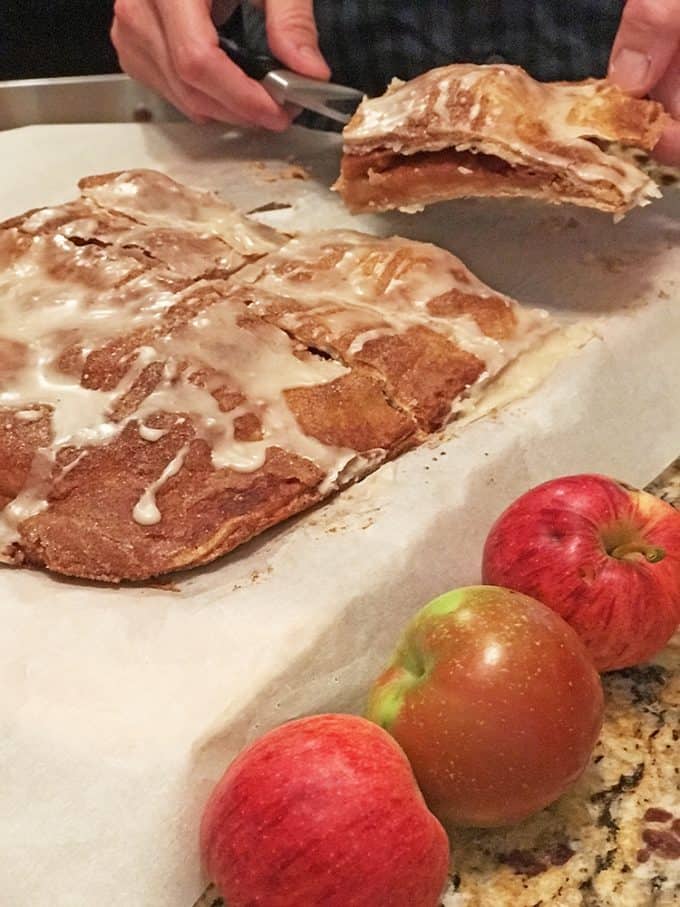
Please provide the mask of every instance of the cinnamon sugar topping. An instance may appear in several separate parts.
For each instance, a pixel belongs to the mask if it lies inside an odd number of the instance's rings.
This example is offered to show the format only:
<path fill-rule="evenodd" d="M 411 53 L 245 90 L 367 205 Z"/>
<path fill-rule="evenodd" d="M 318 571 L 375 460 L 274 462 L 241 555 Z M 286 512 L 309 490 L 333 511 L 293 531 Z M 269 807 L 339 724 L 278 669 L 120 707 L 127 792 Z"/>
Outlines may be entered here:
<path fill-rule="evenodd" d="M 545 313 L 527 311 L 480 283 L 450 252 L 396 237 L 384 240 L 344 230 L 291 240 L 250 221 L 213 195 L 189 189 L 152 170 L 84 178 L 80 200 L 15 218 L 0 230 L 0 462 L 0 558 L 10 562 L 36 563 L 65 574 L 105 579 L 140 578 L 207 561 L 369 472 L 454 418 L 463 398 L 494 375 L 549 328 Z"/>

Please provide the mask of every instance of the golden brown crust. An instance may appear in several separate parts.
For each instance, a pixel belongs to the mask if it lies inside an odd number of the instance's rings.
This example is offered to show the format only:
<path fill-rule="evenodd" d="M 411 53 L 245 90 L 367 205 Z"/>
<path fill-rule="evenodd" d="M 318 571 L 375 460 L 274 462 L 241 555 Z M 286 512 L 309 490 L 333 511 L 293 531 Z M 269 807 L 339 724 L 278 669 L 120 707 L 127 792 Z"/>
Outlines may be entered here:
<path fill-rule="evenodd" d="M 590 98 L 573 105 L 569 117 L 570 121 L 583 127 L 584 132 L 589 133 L 596 137 L 601 134 L 605 140 L 640 149 L 652 150 L 659 140 L 669 120 L 668 116 L 659 102 L 636 98 L 622 91 L 615 85 L 605 80 L 589 79 L 576 85 L 594 87 L 594 92 Z M 561 82 L 555 84 L 569 88 L 571 83 Z"/>
<path fill-rule="evenodd" d="M 140 421 L 132 418 L 113 442 L 71 450 L 67 463 L 57 463 L 45 480 L 47 508 L 20 526 L 21 560 L 69 575 L 103 580 L 142 579 L 208 561 L 274 524 L 322 499 L 327 493 L 320 488 L 326 473 L 309 460 L 275 446 L 267 448 L 262 466 L 242 471 L 214 466 L 207 440 L 197 436 L 196 414 L 152 409 L 143 421 L 146 426 L 167 432 L 151 444 L 140 435 Z M 364 453 L 381 452 L 380 461 L 408 447 L 416 429 L 412 419 L 390 406 L 379 381 L 357 370 L 326 384 L 291 389 L 285 392 L 288 407 L 304 433 L 328 445 Z M 115 389 L 124 378 L 130 353 L 159 339 L 181 334 L 196 309 L 196 298 L 190 294 L 179 301 L 170 315 L 142 337 L 125 337 L 89 354 L 83 370 L 83 384 L 95 390 Z M 36 449 L 45 442 L 49 419 L 26 424 L 17 457 L 17 431 L 0 434 L 0 456 L 14 457 L 16 464 L 7 493 L 8 500 L 22 488 Z M 157 361 L 145 368 L 114 410 L 114 421 L 133 417 L 161 383 L 165 362 Z M 132 519 L 135 505 L 186 443 L 181 470 L 161 485 L 154 499 L 163 516 L 162 525 L 143 526 Z M 223 393 L 231 385 L 229 373 L 201 371 L 190 375 L 196 386 L 206 386 L 224 413 L 253 404 L 238 393 Z M 232 304 L 215 294 L 202 292 L 203 310 Z M 259 330 L 261 322 L 244 313 L 243 326 Z M 250 440 L 258 438 L 252 424 L 257 414 L 245 412 L 250 418 Z M 181 370 L 189 374 L 193 364 L 185 359 Z M 267 328 L 268 339 L 275 329 Z M 299 355 L 310 356 L 300 348 Z"/>
<path fill-rule="evenodd" d="M 355 360 L 371 366 L 384 377 L 393 396 L 403 406 L 408 406 L 421 427 L 428 432 L 435 432 L 450 421 L 454 403 L 479 379 L 485 368 L 484 362 L 472 353 L 463 350 L 444 336 L 418 324 L 402 334 L 387 335 L 368 340 L 354 357 Z"/>
<path fill-rule="evenodd" d="M 416 207 L 440 200 L 471 195 L 504 196 L 525 195 L 556 203 L 570 202 L 620 214 L 658 194 L 653 183 L 635 165 L 605 148 L 613 141 L 650 150 L 657 142 L 668 118 L 659 103 L 632 98 L 607 81 L 592 79 L 577 83 L 537 83 L 518 67 L 457 64 L 425 73 L 410 82 L 393 85 L 383 97 L 363 102 L 344 131 L 344 151 L 340 177 L 335 185 L 352 211 Z"/>
<path fill-rule="evenodd" d="M 19 494 L 27 479 L 37 450 L 48 445 L 51 439 L 50 412 L 48 408 L 35 406 L 20 411 L 0 409 L 0 477 L 0 511 Z M 21 413 L 35 413 L 36 417 L 22 418 Z"/>
<path fill-rule="evenodd" d="M 0 559 L 94 580 L 140 580 L 210 561 L 271 526 L 315 504 L 415 444 L 455 416 L 457 402 L 484 376 L 491 376 L 543 330 L 544 318 L 485 288 L 453 255 L 426 244 L 333 231 L 283 246 L 216 198 L 181 187 L 160 174 L 132 172 L 90 178 L 81 183 L 87 195 L 76 202 L 15 217 L 0 234 Z M 239 257 L 238 279 L 214 264 L 225 248 Z"/>
<path fill-rule="evenodd" d="M 383 383 L 390 400 L 400 408 L 411 413 L 424 432 L 437 431 L 450 420 L 454 403 L 477 381 L 485 367 L 483 361 L 471 353 L 464 351 L 450 339 L 423 325 L 415 325 L 402 330 L 394 329 L 380 316 L 369 322 L 362 318 L 361 325 L 337 332 L 333 328 L 333 311 L 320 306 L 308 313 L 298 313 L 293 327 L 286 329 L 301 343 L 317 348 L 352 367 L 368 367 Z M 275 300 L 271 307 L 263 299 L 255 303 L 266 320 L 281 327 L 291 324 L 287 317 L 295 308 L 288 309 L 284 300 Z M 367 338 L 357 349 L 355 343 L 363 332 Z"/>
<path fill-rule="evenodd" d="M 520 309 L 512 301 L 493 292 L 476 280 L 459 260 L 447 252 L 430 245 L 397 238 L 380 239 L 346 231 L 327 231 L 310 239 L 300 238 L 237 275 L 235 282 L 243 284 L 239 293 L 251 309 L 307 346 L 316 348 L 352 367 L 367 367 L 384 382 L 389 397 L 398 407 L 412 414 L 423 432 L 434 432 L 450 421 L 462 397 L 485 375 L 493 374 L 502 364 L 489 364 L 490 348 L 512 347 L 519 337 L 529 337 L 539 324 L 520 323 Z"/>
<path fill-rule="evenodd" d="M 142 579 L 205 563 L 321 499 L 319 489 L 322 473 L 309 462 L 277 449 L 271 450 L 262 469 L 254 472 L 213 471 L 208 445 L 199 439 L 191 442 L 181 473 L 169 479 L 156 497 L 164 516 L 162 526 L 146 527 L 131 519 L 132 510 L 149 483 L 157 477 L 159 464 L 173 459 L 190 430 L 178 425 L 153 448 L 142 440 L 132 423 L 114 443 L 90 451 L 64 479 L 55 481 L 47 509 L 22 525 L 20 546 L 23 562 L 44 567 L 62 574 L 99 580 Z"/>
<path fill-rule="evenodd" d="M 303 430 L 323 443 L 343 447 L 363 453 L 384 449 L 390 456 L 417 442 L 416 428 L 413 418 L 390 404 L 385 384 L 370 372 L 359 367 L 328 384 L 294 388 L 285 391 L 286 400 Z"/>
<path fill-rule="evenodd" d="M 515 310 L 507 298 L 498 295 L 480 296 L 470 290 L 466 291 L 456 288 L 452 288 L 430 299 L 426 307 L 428 313 L 434 316 L 453 319 L 465 315 L 470 316 L 485 335 L 499 341 L 503 341 L 512 337 L 517 327 L 517 318 Z"/>

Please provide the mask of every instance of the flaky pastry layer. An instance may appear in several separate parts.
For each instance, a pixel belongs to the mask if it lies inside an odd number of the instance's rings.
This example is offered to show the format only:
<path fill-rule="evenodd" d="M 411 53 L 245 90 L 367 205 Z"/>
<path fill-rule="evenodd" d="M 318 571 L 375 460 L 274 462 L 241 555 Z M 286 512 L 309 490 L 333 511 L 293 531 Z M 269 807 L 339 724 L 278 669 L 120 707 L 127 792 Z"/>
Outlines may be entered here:
<path fill-rule="evenodd" d="M 632 98 L 604 79 L 575 83 L 538 83 L 519 67 L 503 65 L 483 66 L 456 64 L 428 72 L 407 83 L 394 82 L 383 97 L 364 100 L 345 129 L 341 175 L 335 186 L 351 210 L 415 209 L 432 202 L 464 196 L 528 196 L 554 203 L 569 203 L 596 208 L 619 215 L 660 195 L 655 183 L 629 159 L 608 150 L 610 142 L 650 150 L 658 141 L 667 118 L 660 103 Z"/>
<path fill-rule="evenodd" d="M 527 310 L 478 281 L 456 257 L 437 247 L 396 237 L 382 239 L 350 231 L 329 231 L 291 240 L 249 220 L 215 196 L 189 189 L 152 170 L 88 177 L 76 202 L 26 213 L 0 226 L 0 560 L 97 580 L 143 579 L 212 561 L 267 528 L 315 504 L 418 443 L 456 417 L 464 398 L 499 372 L 550 325 L 544 313 Z"/>

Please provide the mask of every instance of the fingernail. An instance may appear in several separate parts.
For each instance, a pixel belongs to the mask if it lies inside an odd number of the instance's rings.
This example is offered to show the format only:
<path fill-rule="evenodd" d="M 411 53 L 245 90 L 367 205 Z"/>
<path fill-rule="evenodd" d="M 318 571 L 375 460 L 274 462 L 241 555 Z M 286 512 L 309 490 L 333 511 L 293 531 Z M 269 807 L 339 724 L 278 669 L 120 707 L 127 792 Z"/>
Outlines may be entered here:
<path fill-rule="evenodd" d="M 319 52 L 312 45 L 298 45 L 297 50 L 301 57 L 309 62 L 313 62 L 318 63 L 319 57 Z"/>
<path fill-rule="evenodd" d="M 265 115 L 260 118 L 259 122 L 262 127 L 275 131 L 283 131 L 288 125 L 287 120 L 276 116 L 267 116 Z"/>
<path fill-rule="evenodd" d="M 330 75 L 330 69 L 323 59 L 317 47 L 310 45 L 298 45 L 297 50 L 302 62 L 308 64 L 314 71 L 315 76 L 328 78 Z"/>
<path fill-rule="evenodd" d="M 623 88 L 632 91 L 641 89 L 645 85 L 651 62 L 650 58 L 647 54 L 627 48 L 622 48 L 615 57 L 612 66 L 612 72 L 618 85 Z"/>

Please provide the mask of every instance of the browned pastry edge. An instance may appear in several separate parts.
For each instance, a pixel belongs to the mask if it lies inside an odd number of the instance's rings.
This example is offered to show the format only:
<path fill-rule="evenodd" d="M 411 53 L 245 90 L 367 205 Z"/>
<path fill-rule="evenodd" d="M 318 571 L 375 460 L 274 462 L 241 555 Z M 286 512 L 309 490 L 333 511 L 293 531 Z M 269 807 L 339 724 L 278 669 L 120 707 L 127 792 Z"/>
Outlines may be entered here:
<path fill-rule="evenodd" d="M 581 85 L 597 85 L 600 90 L 593 99 L 571 109 L 570 120 L 592 130 L 595 136 L 604 128 L 610 136 L 609 141 L 616 141 L 620 144 L 651 151 L 659 140 L 670 119 L 662 104 L 654 100 L 633 97 L 608 80 L 589 79 L 575 83 L 563 81 L 551 84 L 567 87 L 577 87 Z"/>
<path fill-rule="evenodd" d="M 140 437 L 136 420 L 128 424 L 120 436 L 103 446 L 62 449 L 56 463 L 40 481 L 50 506 L 19 525 L 19 539 L 6 555 L 14 564 L 41 566 L 60 574 L 102 581 L 141 580 L 204 563 L 224 554 L 266 529 L 328 497 L 334 489 L 320 487 L 327 474 L 311 461 L 272 445 L 262 467 L 244 473 L 228 468 L 214 468 L 207 442 L 194 437 L 191 418 L 178 413 L 159 412 L 144 421 L 151 427 L 168 429 L 167 437 L 150 444 Z M 287 405 L 305 434 L 326 444 L 369 456 L 354 472 L 340 477 L 337 488 L 345 487 L 420 440 L 413 417 L 391 403 L 381 377 L 359 366 L 330 382 L 285 391 Z M 177 294 L 177 301 L 155 325 L 118 337 L 89 352 L 84 361 L 67 359 L 63 367 L 74 368 L 83 386 L 96 390 L 114 390 L 127 370 L 130 357 L 140 345 L 153 344 L 155 335 L 168 336 L 214 306 L 237 307 L 246 329 L 265 328 L 266 321 L 250 314 L 241 301 L 227 299 L 228 282 L 204 280 Z M 50 407 L 36 407 L 42 418 L 23 422 L 9 409 L 0 413 L 0 463 L 11 464 L 0 483 L 0 503 L 3 507 L 20 492 L 34 466 L 36 450 L 51 441 Z M 158 524 L 142 527 L 131 518 L 134 506 L 151 482 L 157 479 L 185 442 L 190 444 L 181 472 L 164 483 L 155 496 L 164 519 Z M 131 416 L 161 378 L 163 362 L 153 362 L 145 368 L 111 415 L 116 421 Z M 241 394 L 226 393 L 229 377 L 198 372 L 195 381 L 210 380 L 211 392 L 225 413 L 245 402 Z M 254 414 L 248 425 L 245 415 L 234 424 L 237 440 L 257 440 L 259 422 Z M 20 366 L 21 352 L 7 348 L 3 362 L 8 369 Z M 291 355 L 311 356 L 305 347 L 291 340 Z"/>
<path fill-rule="evenodd" d="M 341 174 L 334 187 L 352 211 L 417 208 L 435 201 L 468 196 L 528 196 L 554 203 L 568 202 L 621 215 L 643 199 L 641 192 L 623 188 L 619 181 L 631 167 L 607 149 L 612 142 L 649 150 L 657 143 L 669 118 L 659 102 L 631 97 L 607 80 L 588 79 L 582 82 L 538 83 L 519 67 L 455 64 L 426 72 L 407 83 L 391 87 L 383 97 L 362 102 L 345 130 Z M 600 180 L 583 180 L 569 164 L 607 165 Z M 558 104 L 567 129 L 565 136 L 549 128 L 550 107 Z M 370 113 L 375 116 L 375 128 L 365 128 Z M 377 113 L 391 111 L 383 127 Z M 562 160 L 563 164 L 542 164 L 542 160 Z M 401 119 L 398 114 L 401 97 L 405 108 Z M 472 89 L 465 81 L 475 75 Z"/>
<path fill-rule="evenodd" d="M 103 173 L 88 175 L 79 179 L 77 183 L 78 189 L 82 191 L 87 189 L 104 185 L 113 181 L 126 171 L 116 170 L 118 171 L 110 171 Z"/>
<path fill-rule="evenodd" d="M 541 114 L 549 110 L 553 98 L 547 93 L 556 88 L 572 89 L 574 94 L 567 118 L 569 125 L 582 127 L 583 137 L 649 150 L 655 146 L 671 119 L 659 101 L 633 97 L 605 79 L 588 79 L 578 82 L 537 82 L 518 66 L 475 66 L 454 64 L 429 71 L 394 89 L 389 88 L 383 96 L 363 101 L 343 131 L 343 149 L 346 154 L 362 154 L 373 150 L 396 151 L 408 154 L 434 149 L 428 145 L 435 140 L 439 150 L 446 138 L 446 147 L 489 145 L 496 143 L 501 154 L 506 140 L 494 134 L 493 121 L 501 117 L 512 122 L 519 138 L 543 151 L 561 152 L 577 161 L 582 153 L 571 141 L 561 142 L 552 137 L 541 120 Z M 352 131 L 361 125 L 365 107 L 380 103 L 383 98 L 393 98 L 406 88 L 421 90 L 422 103 L 415 116 L 406 111 L 403 119 L 397 126 L 381 130 L 377 128 L 368 136 L 356 137 Z M 479 114 L 470 118 L 471 95 L 464 90 L 458 102 L 446 112 L 446 128 L 431 129 L 431 122 L 438 119 L 435 95 L 438 79 L 456 83 L 456 75 L 446 71 L 460 70 L 460 76 L 477 69 L 487 71 L 479 101 Z M 504 70 L 511 75 L 510 83 L 503 86 L 501 95 L 495 96 L 501 87 L 495 80 L 494 69 Z M 595 89 L 589 98 L 585 93 L 578 97 L 579 89 Z M 536 116 L 537 105 L 541 112 Z"/>
<path fill-rule="evenodd" d="M 132 419 L 112 441 L 98 446 L 60 449 L 53 467 L 49 462 L 35 490 L 50 506 L 19 524 L 19 538 L 3 555 L 13 563 L 39 566 L 64 575 L 109 582 L 136 581 L 207 563 L 265 530 L 329 497 L 334 491 L 325 471 L 311 460 L 272 444 L 261 467 L 247 472 L 214 466 L 208 441 L 196 435 L 191 418 L 162 410 L 144 418 L 146 427 L 165 429 L 166 435 L 150 443 L 140 436 L 135 410 L 161 379 L 163 361 L 152 361 L 142 371 L 111 412 L 113 421 Z M 60 229 L 90 212 L 89 206 L 76 202 L 46 210 L 46 223 L 26 224 L 31 212 L 10 220 L 0 235 L 0 257 L 10 266 L 35 243 L 43 250 L 37 259 L 54 280 L 82 281 L 89 290 L 120 294 L 120 304 L 136 299 L 145 286 L 174 294 L 176 301 L 157 322 L 101 341 L 94 349 L 83 350 L 73 338 L 64 338 L 65 347 L 53 366 L 91 390 L 114 391 L 140 346 L 155 347 L 154 336 L 167 337 L 213 305 L 242 306 L 244 325 L 287 333 L 295 357 L 317 356 L 317 349 L 349 370 L 331 382 L 287 389 L 283 396 L 303 433 L 337 449 L 358 452 L 336 482 L 338 491 L 377 468 L 383 462 L 420 443 L 450 417 L 453 400 L 463 395 L 484 368 L 480 361 L 425 325 L 368 339 L 350 355 L 353 334 L 328 336 L 316 346 L 317 334 L 268 316 L 230 280 L 188 280 L 170 270 L 159 270 L 154 259 L 134 255 L 115 242 L 115 231 L 128 226 L 129 218 L 100 206 L 95 213 L 104 230 L 113 229 L 113 243 L 77 233 L 70 237 Z M 0 464 L 10 464 L 0 482 L 0 506 L 13 500 L 36 470 L 35 452 L 51 440 L 51 408 L 37 403 L 20 408 L 40 411 L 40 418 L 22 419 L 9 409 L 0 413 Z M 480 330 L 500 340 L 515 327 L 515 316 L 506 299 L 489 295 L 478 318 Z M 163 481 L 154 493 L 162 521 L 146 526 L 131 517 L 136 503 L 183 448 L 187 448 L 181 471 Z M 199 369 L 189 379 L 210 392 L 225 413 L 246 402 L 228 376 Z M 429 301 L 430 313 L 442 318 L 470 313 L 478 297 L 455 288 Z M 248 411 L 234 419 L 234 437 L 240 441 L 261 440 L 258 413 Z M 20 370 L 23 351 L 14 342 L 1 339 L 0 370 Z M 386 281 L 394 268 L 408 270 L 410 252 L 387 253 Z M 322 250 L 321 261 L 303 259 L 315 274 L 318 266 L 332 269 L 334 259 Z M 70 241 L 73 257 L 63 240 L 52 250 L 53 230 Z M 113 270 L 98 268 L 104 257 L 118 263 Z M 98 176 L 84 182 L 106 183 L 109 177 Z M 317 329 L 323 333 L 323 313 L 319 311 Z M 453 273 L 463 265 L 452 258 Z"/>
<path fill-rule="evenodd" d="M 20 541 L 13 546 L 14 564 L 39 566 L 64 575 L 109 582 L 142 580 L 209 562 L 286 519 L 328 498 L 332 492 L 319 489 L 325 474 L 310 461 L 275 447 L 269 448 L 262 468 L 249 472 L 213 468 L 209 446 L 193 436 L 190 422 L 174 424 L 165 438 L 151 446 L 141 440 L 134 421 L 109 445 L 89 449 L 75 467 L 52 483 L 48 508 L 20 526 Z M 290 390 L 285 394 L 302 427 L 311 435 L 332 444 L 352 442 L 357 450 L 369 452 L 375 444 L 388 443 L 388 447 L 374 465 L 357 474 L 356 479 L 420 441 L 411 419 L 391 408 L 384 399 L 380 384 L 367 374 L 350 373 L 330 384 Z M 129 518 L 137 499 L 161 468 L 175 456 L 184 442 L 190 444 L 183 469 L 160 488 L 156 499 L 164 518 L 161 524 L 144 527 Z M 360 422 L 350 417 L 359 404 L 366 418 Z M 338 396 L 334 407 L 324 406 L 324 397 Z M 160 413 L 154 424 L 163 425 L 171 416 Z M 346 477 L 338 485 L 345 488 L 354 480 Z M 40 423 L 31 423 L 31 431 L 37 432 Z"/>
<path fill-rule="evenodd" d="M 136 421 L 128 424 L 120 437 L 106 445 L 72 452 L 60 465 L 85 453 L 66 474 L 56 467 L 48 496 L 49 508 L 20 525 L 20 539 L 12 547 L 9 562 L 43 567 L 64 575 L 109 582 L 140 580 L 202 564 L 227 553 L 259 533 L 329 497 L 332 491 L 319 489 L 325 474 L 310 461 L 276 447 L 269 447 L 264 465 L 251 473 L 213 467 L 207 442 L 192 437 L 193 429 L 189 421 L 174 425 L 164 439 L 149 446 L 139 437 Z M 359 478 L 418 442 L 412 420 L 388 406 L 378 383 L 368 375 L 344 393 L 340 383 L 356 383 L 353 372 L 328 385 L 290 390 L 286 395 L 304 430 L 329 442 L 350 441 L 369 452 L 373 444 L 386 443 L 385 453 L 355 476 Z M 139 526 L 130 517 L 136 502 L 149 484 L 185 444 L 190 445 L 182 469 L 157 492 L 156 499 L 163 516 L 162 524 Z M 2 503 L 26 480 L 35 449 L 26 436 L 16 445 L 16 437 L 4 437 L 4 441 L 24 452 L 14 476 L 8 476 L 10 487 Z M 44 443 L 49 428 L 46 419 L 27 425 L 33 444 Z M 361 423 L 347 419 L 358 400 L 367 418 Z M 323 395 L 338 393 L 340 404 L 323 411 Z M 161 425 L 170 414 L 160 414 L 152 424 Z M 338 484 L 346 488 L 354 479 L 345 476 Z M 0 432 L 0 457 L 3 439 Z"/>
<path fill-rule="evenodd" d="M 484 363 L 474 355 L 462 349 L 445 336 L 423 325 L 413 326 L 402 332 L 388 334 L 367 340 L 355 353 L 351 348 L 358 331 L 341 332 L 330 330 L 323 320 L 323 306 L 306 315 L 297 310 L 296 303 L 285 297 L 262 295 L 239 288 L 236 295 L 252 301 L 263 319 L 283 330 L 296 341 L 311 349 L 316 349 L 352 370 L 362 369 L 381 382 L 390 405 L 414 419 L 423 437 L 442 428 L 450 418 L 453 402 L 464 395 L 484 371 Z M 292 312 L 297 314 L 295 327 L 290 327 L 286 316 Z"/>

